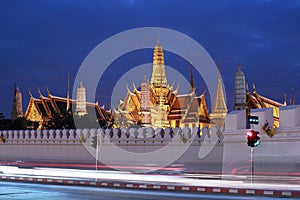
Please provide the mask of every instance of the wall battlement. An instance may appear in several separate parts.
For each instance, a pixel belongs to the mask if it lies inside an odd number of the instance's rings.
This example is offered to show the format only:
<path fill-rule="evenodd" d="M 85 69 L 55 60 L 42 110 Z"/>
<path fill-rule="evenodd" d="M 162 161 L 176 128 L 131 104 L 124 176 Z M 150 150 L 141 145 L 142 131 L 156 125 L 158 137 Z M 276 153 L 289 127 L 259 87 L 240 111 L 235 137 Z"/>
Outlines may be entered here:
<path fill-rule="evenodd" d="M 68 143 L 79 144 L 83 142 L 91 142 L 92 138 L 98 134 L 102 135 L 102 141 L 105 142 L 105 141 L 119 143 L 129 143 L 127 144 L 135 143 L 142 140 L 145 144 L 162 143 L 169 142 L 173 140 L 177 134 L 179 134 L 180 142 L 184 142 L 188 141 L 198 143 L 201 141 L 203 141 L 207 134 L 210 138 L 211 136 L 218 137 L 220 136 L 220 130 L 214 131 L 212 129 L 205 127 L 201 129 L 197 128 L 189 129 L 191 128 L 186 127 L 182 129 L 178 128 L 173 129 L 169 128 L 164 129 L 160 128 L 154 129 L 150 127 L 146 128 L 125 128 L 121 129 L 117 128 L 113 129 L 76 129 L 66 130 L 68 129 L 60 130 L 8 130 L 0 131 L 0 134 L 3 134 L 6 139 L 6 144 L 44 144 L 51 143 L 64 144 Z M 193 141 L 191 141 L 192 135 L 196 135 L 193 137 Z"/>

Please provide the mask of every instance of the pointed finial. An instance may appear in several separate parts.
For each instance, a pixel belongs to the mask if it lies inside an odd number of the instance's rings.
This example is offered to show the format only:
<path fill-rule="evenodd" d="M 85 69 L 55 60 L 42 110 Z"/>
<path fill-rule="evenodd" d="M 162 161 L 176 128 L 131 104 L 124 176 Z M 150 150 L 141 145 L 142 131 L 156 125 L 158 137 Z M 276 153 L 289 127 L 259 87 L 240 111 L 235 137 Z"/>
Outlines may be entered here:
<path fill-rule="evenodd" d="M 175 91 L 179 91 L 178 90 L 180 86 L 180 85 L 179 83 Z"/>
<path fill-rule="evenodd" d="M 283 105 L 286 106 L 287 105 L 287 101 L 285 100 L 287 100 L 286 93 L 284 95 L 284 101 Z"/>
<path fill-rule="evenodd" d="M 30 89 L 28 91 L 31 98 L 33 97 Z"/>
<path fill-rule="evenodd" d="M 14 84 L 14 95 L 16 95 L 16 89 L 17 85 L 16 87 L 16 81 Z"/>
<path fill-rule="evenodd" d="M 295 105 L 294 92 L 294 84 L 292 87 L 292 94 L 291 105 Z"/>
<path fill-rule="evenodd" d="M 193 69 L 192 62 L 192 54 L 191 56 L 190 60 L 191 58 L 190 63 L 190 92 L 191 92 L 195 91 L 195 87 L 194 82 L 192 70 Z"/>
<path fill-rule="evenodd" d="M 238 64 L 238 70 L 240 73 L 241 69 L 240 64 Z"/>
<path fill-rule="evenodd" d="M 249 92 L 249 86 L 247 81 L 245 85 L 246 89 L 246 92 Z"/>
<path fill-rule="evenodd" d="M 67 108 L 66 108 L 68 112 L 70 108 L 70 80 L 69 71 L 68 73 L 68 82 L 67 97 Z"/>
<path fill-rule="evenodd" d="M 40 90 L 40 87 L 38 87 L 38 91 L 40 95 L 41 98 L 43 96 Z"/>
<path fill-rule="evenodd" d="M 134 82 L 132 83 L 133 85 L 134 90 L 136 90 L 136 87 Z"/>
<path fill-rule="evenodd" d="M 255 93 L 256 89 L 254 82 L 252 82 L 252 87 Z"/>
<path fill-rule="evenodd" d="M 157 39 L 157 45 L 160 45 L 160 36 L 158 34 Z"/>
<path fill-rule="evenodd" d="M 190 63 L 192 66 L 192 49 L 190 49 Z"/>
<path fill-rule="evenodd" d="M 80 80 L 80 86 L 78 87 L 83 88 L 84 87 L 83 84 L 82 80 L 81 82 Z"/>
<path fill-rule="evenodd" d="M 201 96 L 205 95 L 205 94 L 207 90 L 207 88 L 205 88 L 201 95 Z"/>
<path fill-rule="evenodd" d="M 218 62 L 218 78 L 219 80 L 221 75 L 220 74 L 220 69 L 221 65 L 220 67 L 220 62 Z"/>
<path fill-rule="evenodd" d="M 175 81 L 174 80 L 171 86 L 172 89 L 174 86 Z"/>
<path fill-rule="evenodd" d="M 68 96 L 70 96 L 70 75 L 68 71 L 68 92 L 67 90 Z"/>

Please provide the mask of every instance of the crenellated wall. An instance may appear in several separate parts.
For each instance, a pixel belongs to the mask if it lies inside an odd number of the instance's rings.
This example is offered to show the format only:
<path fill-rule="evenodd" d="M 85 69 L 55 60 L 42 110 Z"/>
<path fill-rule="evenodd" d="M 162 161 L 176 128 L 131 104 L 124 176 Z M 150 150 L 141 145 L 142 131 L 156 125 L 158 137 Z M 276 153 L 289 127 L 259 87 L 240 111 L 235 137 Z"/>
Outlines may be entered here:
<path fill-rule="evenodd" d="M 219 164 L 213 167 L 219 171 L 221 170 L 222 152 L 222 138 L 220 137 L 220 130 L 216 129 L 210 129 L 206 127 L 202 129 L 196 128 L 191 129 L 187 127 L 173 129 L 169 128 L 165 129 L 159 128 L 155 129 L 148 127 L 149 128 L 99 129 L 55 130 L 40 130 L 0 131 L 6 139 L 6 143 L 0 143 L 0 160 L 5 161 L 21 160 L 24 161 L 48 161 L 71 162 L 84 162 L 95 163 L 95 148 L 91 147 L 92 141 L 95 136 L 100 135 L 99 143 L 102 156 L 99 158 L 101 162 L 108 163 L 112 165 L 117 164 L 125 165 L 130 164 L 134 164 L 143 165 L 147 163 L 152 164 L 161 158 L 163 163 L 163 155 L 159 154 L 154 161 L 151 161 L 151 155 L 146 153 L 154 152 L 165 148 L 165 152 L 172 154 L 180 149 L 187 148 L 183 153 L 179 152 L 174 164 L 186 165 L 191 170 L 197 170 L 202 168 L 196 164 L 200 162 L 205 163 L 205 161 L 214 162 L 218 160 Z M 112 147 L 116 146 L 126 152 L 136 153 L 141 155 L 139 158 L 127 156 L 116 157 L 117 153 L 113 154 Z M 199 157 L 199 153 L 200 147 L 207 147 L 212 149 L 204 158 Z M 206 164 L 202 170 L 208 170 Z"/>
<path fill-rule="evenodd" d="M 247 144 L 246 127 L 246 115 L 245 110 L 241 111 L 234 111 L 228 114 L 225 119 L 225 128 L 222 134 L 220 130 L 215 127 L 210 129 L 206 127 L 201 129 L 195 128 L 191 129 L 187 127 L 174 129 L 148 128 L 101 129 L 53 130 L 0 131 L 6 139 L 6 143 L 0 143 L 0 160 L 11 161 L 17 160 L 30 161 L 83 162 L 90 163 L 94 163 L 96 149 L 91 147 L 92 141 L 94 136 L 99 135 L 100 155 L 99 161 L 110 164 L 135 165 L 153 164 L 152 158 L 164 163 L 167 156 L 177 156 L 173 163 L 182 165 L 190 171 L 196 171 L 200 172 L 209 171 L 223 172 L 224 174 L 240 172 L 249 173 L 250 159 L 250 148 Z M 257 171 L 267 171 L 286 172 L 290 174 L 294 174 L 300 171 L 300 106 L 286 106 L 280 108 L 280 127 L 274 130 L 274 135 L 272 138 L 262 131 L 262 127 L 267 120 L 271 126 L 273 123 L 273 113 L 272 109 L 261 109 L 251 110 L 251 115 L 259 116 L 259 124 L 251 127 L 253 129 L 260 132 L 261 144 L 253 149 L 254 164 Z M 127 156 L 124 152 L 130 152 L 139 157 L 134 157 Z M 160 154 L 153 154 L 158 151 Z"/>

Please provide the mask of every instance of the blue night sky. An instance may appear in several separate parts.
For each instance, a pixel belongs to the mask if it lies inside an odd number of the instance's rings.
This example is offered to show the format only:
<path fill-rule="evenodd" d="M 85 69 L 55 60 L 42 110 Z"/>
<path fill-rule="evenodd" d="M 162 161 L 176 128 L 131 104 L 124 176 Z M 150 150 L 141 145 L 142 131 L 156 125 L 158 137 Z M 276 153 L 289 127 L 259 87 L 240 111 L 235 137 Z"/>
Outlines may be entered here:
<path fill-rule="evenodd" d="M 287 93 L 287 100 L 291 99 L 291 86 L 295 85 L 295 102 L 300 103 L 300 1 L 294 0 L 263 0 L 241 1 L 151 0 L 111 0 L 107 1 L 61 0 L 0 0 L 0 110 L 6 117 L 10 117 L 13 97 L 13 87 L 15 82 L 19 85 L 23 95 L 23 112 L 25 112 L 29 99 L 29 88 L 35 98 L 39 98 L 38 87 L 40 87 L 43 94 L 47 95 L 46 89 L 47 85 L 53 95 L 66 97 L 67 91 L 67 75 L 69 71 L 72 84 L 79 68 L 84 59 L 93 48 L 101 42 L 113 35 L 129 29 L 141 27 L 162 27 L 176 30 L 189 36 L 201 44 L 211 56 L 215 62 L 221 62 L 221 71 L 226 89 L 228 106 L 231 111 L 233 107 L 233 79 L 239 63 L 246 76 L 248 83 L 254 82 L 259 94 L 283 103 L 284 94 Z M 130 53 L 116 61 L 106 76 L 108 81 L 112 83 L 133 65 L 152 62 L 152 50 L 135 53 Z M 174 55 L 166 53 L 166 64 L 170 66 L 188 65 Z M 111 88 L 107 85 L 98 89 L 101 103 L 107 104 Z M 196 86 L 199 94 L 206 88 L 196 76 Z M 185 71 L 184 75 L 188 76 L 189 72 Z M 156 41 L 152 41 L 155 47 Z"/>

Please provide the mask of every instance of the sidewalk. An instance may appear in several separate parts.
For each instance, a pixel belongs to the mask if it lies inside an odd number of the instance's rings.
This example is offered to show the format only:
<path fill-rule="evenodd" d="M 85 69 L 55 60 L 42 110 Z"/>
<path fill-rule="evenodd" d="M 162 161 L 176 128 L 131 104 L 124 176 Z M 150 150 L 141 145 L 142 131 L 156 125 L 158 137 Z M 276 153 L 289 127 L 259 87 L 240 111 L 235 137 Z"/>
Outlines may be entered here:
<path fill-rule="evenodd" d="M 198 180 L 197 183 L 199 184 L 189 185 L 181 185 L 174 183 L 134 183 L 129 181 L 111 180 L 86 180 L 70 178 L 55 178 L 49 177 L 45 178 L 41 178 L 18 176 L 9 176 L 1 175 L 0 180 L 5 181 L 15 181 L 35 183 L 40 183 L 49 184 L 82 186 L 99 187 L 103 187 L 137 189 L 161 190 L 168 191 L 198 192 L 201 193 L 223 193 L 231 195 L 237 194 L 242 195 L 256 195 L 278 197 L 300 197 L 300 193 L 299 186 L 291 185 L 277 185 L 274 188 L 272 184 L 269 185 L 263 184 L 244 184 L 233 182 L 231 182 L 232 184 L 227 185 L 222 180 L 217 180 L 212 181 L 208 180 Z M 223 187 L 222 185 L 226 185 Z"/>

